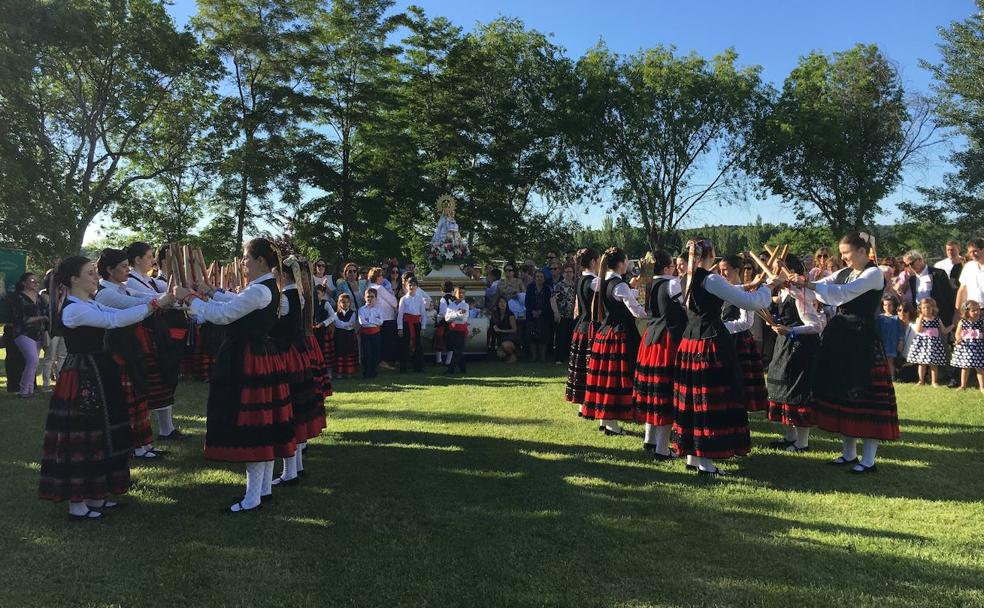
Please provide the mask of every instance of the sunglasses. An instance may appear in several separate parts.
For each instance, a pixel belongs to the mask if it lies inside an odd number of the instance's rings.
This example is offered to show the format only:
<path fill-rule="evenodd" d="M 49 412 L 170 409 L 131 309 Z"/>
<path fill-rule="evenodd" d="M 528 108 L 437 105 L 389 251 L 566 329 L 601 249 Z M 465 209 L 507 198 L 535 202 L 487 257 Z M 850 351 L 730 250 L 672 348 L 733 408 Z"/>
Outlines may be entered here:
<path fill-rule="evenodd" d="M 829 254 L 818 254 L 816 257 L 819 259 L 829 258 Z"/>

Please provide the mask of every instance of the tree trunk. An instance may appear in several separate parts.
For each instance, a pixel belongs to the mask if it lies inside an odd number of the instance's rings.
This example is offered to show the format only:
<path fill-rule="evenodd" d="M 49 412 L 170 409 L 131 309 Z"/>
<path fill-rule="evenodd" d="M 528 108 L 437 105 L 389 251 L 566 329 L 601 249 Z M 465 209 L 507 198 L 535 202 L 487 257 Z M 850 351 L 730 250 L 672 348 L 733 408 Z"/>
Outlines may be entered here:
<path fill-rule="evenodd" d="M 352 211 L 350 198 L 351 194 L 350 189 L 350 156 L 348 131 L 343 134 L 342 147 L 342 187 L 340 204 L 341 218 L 340 226 L 341 230 L 341 252 L 343 258 L 348 259 L 350 255 L 350 238 L 349 231 L 350 227 L 349 220 Z"/>

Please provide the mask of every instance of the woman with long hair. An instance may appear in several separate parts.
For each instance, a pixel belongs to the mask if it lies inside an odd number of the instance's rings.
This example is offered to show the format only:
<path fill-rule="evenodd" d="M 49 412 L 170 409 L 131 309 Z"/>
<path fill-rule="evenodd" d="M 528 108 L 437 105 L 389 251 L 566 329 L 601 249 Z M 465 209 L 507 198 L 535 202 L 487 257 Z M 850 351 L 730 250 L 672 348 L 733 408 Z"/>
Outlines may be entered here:
<path fill-rule="evenodd" d="M 809 450 L 809 435 L 815 422 L 812 404 L 812 392 L 814 372 L 814 363 L 820 344 L 819 335 L 825 323 L 817 309 L 815 296 L 813 292 L 788 285 L 779 292 L 778 322 L 769 325 L 776 336 L 775 346 L 767 377 L 768 399 L 768 420 L 783 425 L 784 437 L 770 443 L 770 447 L 793 452 L 803 452 Z M 784 261 L 785 267 L 801 278 L 804 274 L 804 268 L 798 258 L 788 255 Z"/>
<path fill-rule="evenodd" d="M 205 450 L 206 460 L 243 463 L 246 467 L 246 485 L 244 497 L 229 507 L 226 513 L 239 514 L 260 510 L 264 498 L 272 495 L 272 481 L 275 458 L 292 458 L 297 450 L 290 390 L 284 357 L 269 336 L 277 320 L 282 297 L 272 270 L 280 266 L 280 259 L 269 240 L 255 237 L 244 246 L 242 264 L 250 283 L 238 294 L 216 291 L 206 294 L 212 298 L 205 302 L 194 292 L 182 287 L 175 288 L 177 297 L 190 305 L 191 312 L 210 322 L 226 326 L 225 336 L 210 380 L 207 407 Z"/>
<path fill-rule="evenodd" d="M 652 454 L 653 459 L 659 461 L 671 460 L 673 456 L 670 451 L 670 437 L 673 420 L 673 382 L 676 351 L 687 323 L 686 311 L 680 303 L 681 289 L 679 280 L 673 276 L 674 262 L 669 253 L 658 249 L 654 254 L 655 261 L 652 282 L 647 303 L 651 318 L 638 349 L 633 389 L 633 396 L 637 410 L 637 420 L 644 424 L 645 433 L 643 448 Z"/>
<path fill-rule="evenodd" d="M 853 231 L 841 239 L 837 249 L 848 267 L 819 281 L 802 281 L 795 284 L 816 292 L 818 300 L 837 307 L 837 313 L 828 323 L 821 336 L 821 343 L 816 360 L 817 369 L 823 371 L 813 377 L 813 387 L 816 427 L 843 435 L 842 455 L 829 464 L 836 465 L 853 465 L 849 470 L 854 473 L 874 473 L 876 452 L 880 441 L 899 439 L 900 435 L 895 391 L 877 329 L 876 316 L 885 286 L 884 273 L 869 259 L 870 241 L 867 236 Z M 863 442 L 861 461 L 857 456 L 857 444 L 859 437 Z"/>
<path fill-rule="evenodd" d="M 746 409 L 750 412 L 767 410 L 768 406 L 765 376 L 762 361 L 762 356 L 750 331 L 754 323 L 755 314 L 728 302 L 723 309 L 722 319 L 733 339 L 744 382 Z M 718 265 L 719 273 L 733 285 L 743 286 L 740 276 L 741 258 L 735 255 L 723 257 Z"/>
<path fill-rule="evenodd" d="M 499 296 L 491 315 L 491 326 L 495 338 L 496 354 L 499 359 L 514 364 L 517 360 L 517 334 L 518 330 L 515 316 L 509 308 L 506 298 Z"/>
<path fill-rule="evenodd" d="M 752 292 L 730 283 L 723 277 L 711 272 L 715 264 L 714 245 L 709 239 L 698 237 L 688 242 L 688 270 L 683 300 L 688 312 L 688 323 L 677 351 L 674 381 L 674 430 L 677 434 L 676 447 L 678 454 L 688 456 L 688 466 L 697 469 L 700 475 L 719 475 L 724 474 L 712 461 L 749 454 L 751 444 L 748 426 L 746 390 L 735 346 L 721 318 L 724 305 L 729 303 L 747 310 L 766 309 L 771 302 L 771 287 L 780 287 L 784 280 L 776 278 Z"/>
<path fill-rule="evenodd" d="M 627 260 L 624 252 L 618 247 L 609 247 L 601 258 L 600 267 L 605 274 L 594 297 L 592 308 L 593 319 L 600 324 L 593 341 L 587 369 L 584 408 L 601 421 L 599 428 L 607 435 L 623 435 L 619 420 L 630 420 L 634 418 L 633 395 L 633 380 L 640 339 L 635 318 L 646 318 L 646 313 L 637 301 L 636 294 L 624 277 L 627 270 Z"/>
<path fill-rule="evenodd" d="M 134 457 L 153 461 L 166 453 L 155 449 L 147 399 L 148 386 L 145 366 L 136 324 L 125 327 L 107 330 L 106 339 L 121 373 L 122 384 L 129 412 L 132 437 L 134 441 Z M 133 293 L 124 286 L 129 276 L 129 264 L 125 250 L 108 248 L 103 250 L 96 264 L 100 277 L 99 286 L 94 298 L 96 302 L 106 307 L 121 310 L 146 304 L 156 298 L 151 294 Z"/>
<path fill-rule="evenodd" d="M 19 380 L 17 398 L 28 398 L 33 397 L 42 338 L 47 324 L 47 309 L 43 309 L 43 303 L 39 297 L 39 281 L 36 273 L 28 272 L 21 275 L 16 284 L 10 308 L 12 320 L 7 338 L 13 337 L 13 342 L 24 360 L 24 367 Z"/>
<path fill-rule="evenodd" d="M 590 248 L 582 248 L 575 254 L 580 272 L 575 289 L 575 321 L 571 342 L 565 397 L 567 401 L 579 404 L 578 416 L 590 419 L 594 419 L 594 412 L 586 409 L 584 405 L 584 396 L 590 352 L 597 326 L 592 317 L 592 304 L 599 282 L 597 275 L 598 255 L 596 251 Z"/>
<path fill-rule="evenodd" d="M 136 330 L 146 368 L 148 407 L 157 414 L 159 440 L 183 440 L 186 436 L 174 426 L 173 409 L 180 364 L 180 353 L 171 337 L 168 324 L 162 312 L 149 316 Z M 169 290 L 166 283 L 151 276 L 155 263 L 154 251 L 149 244 L 137 241 L 128 246 L 126 250 L 130 271 L 126 286 L 132 293 L 161 297 Z"/>
<path fill-rule="evenodd" d="M 67 288 L 68 295 L 58 321 L 62 325 L 68 353 L 51 398 L 45 429 L 39 488 L 39 498 L 56 502 L 68 501 L 70 518 L 81 520 L 99 519 L 103 511 L 118 506 L 108 496 L 126 493 L 131 485 L 128 459 L 133 443 L 120 369 L 112 354 L 105 347 L 105 330 L 136 324 L 160 308 L 169 307 L 174 298 L 166 294 L 157 299 L 122 310 L 110 309 L 91 300 L 98 287 L 97 265 L 83 256 L 72 256 L 61 262 L 56 271 L 56 281 Z"/>

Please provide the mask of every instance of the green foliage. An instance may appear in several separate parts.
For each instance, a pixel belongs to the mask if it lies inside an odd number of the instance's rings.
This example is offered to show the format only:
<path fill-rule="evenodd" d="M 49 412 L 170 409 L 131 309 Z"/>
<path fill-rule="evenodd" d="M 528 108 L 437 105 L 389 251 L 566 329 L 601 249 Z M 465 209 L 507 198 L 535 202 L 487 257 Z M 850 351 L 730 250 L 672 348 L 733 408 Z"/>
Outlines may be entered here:
<path fill-rule="evenodd" d="M 130 198 L 134 187 L 177 167 L 174 157 L 162 156 L 159 167 L 146 173 L 132 158 L 142 151 L 176 149 L 173 132 L 154 128 L 154 120 L 168 108 L 180 106 L 181 82 L 203 77 L 197 41 L 192 34 L 176 30 L 161 1 L 68 0 L 22 5 L 23 13 L 3 12 L 4 18 L 16 21 L 10 41 L 10 61 L 3 63 L 13 78 L 1 79 L 3 106 L 19 133 L 15 138 L 4 137 L 2 171 L 14 186 L 15 197 L 1 196 L 0 216 L 25 218 L 25 225 L 35 223 L 45 228 L 35 233 L 44 235 L 32 245 L 37 254 L 50 256 L 79 250 L 88 223 L 99 213 Z M 24 233 L 15 231 L 2 237 L 26 243 Z"/>
<path fill-rule="evenodd" d="M 760 67 L 738 68 L 736 52 L 729 50 L 708 60 L 696 54 L 678 55 L 673 47 L 660 46 L 625 57 L 612 53 L 603 44 L 588 51 L 577 63 L 579 123 L 574 136 L 580 166 L 586 178 L 614 197 L 607 205 L 614 213 L 623 209 L 641 223 L 653 247 L 661 245 L 694 209 L 707 202 L 727 202 L 740 189 L 738 166 L 747 153 L 747 133 L 768 106 L 768 90 L 760 80 Z"/>
<path fill-rule="evenodd" d="M 812 225 L 823 220 L 836 235 L 870 226 L 880 209 L 879 202 L 899 186 L 903 167 L 933 141 L 935 128 L 931 122 L 928 105 L 919 99 L 907 103 L 897 69 L 875 46 L 858 45 L 849 50 L 829 56 L 816 52 L 803 57 L 786 80 L 781 94 L 769 116 L 756 124 L 753 153 L 745 163 L 746 169 L 757 176 L 764 188 L 792 206 L 803 225 Z"/>
<path fill-rule="evenodd" d="M 984 91 L 981 86 L 984 70 L 981 60 L 984 55 L 984 1 L 978 0 L 978 11 L 962 22 L 956 22 L 945 28 L 939 28 L 943 43 L 938 46 L 942 59 L 939 64 L 923 63 L 923 67 L 931 71 L 936 80 L 935 91 L 936 116 L 940 125 L 962 136 L 967 142 L 967 146 L 952 153 L 948 160 L 958 171 L 944 176 L 944 185 L 934 188 L 918 188 L 925 199 L 922 203 L 906 202 L 900 206 L 906 213 L 924 225 L 938 225 L 941 221 L 952 222 L 964 236 L 979 236 L 984 225 L 984 117 Z"/>

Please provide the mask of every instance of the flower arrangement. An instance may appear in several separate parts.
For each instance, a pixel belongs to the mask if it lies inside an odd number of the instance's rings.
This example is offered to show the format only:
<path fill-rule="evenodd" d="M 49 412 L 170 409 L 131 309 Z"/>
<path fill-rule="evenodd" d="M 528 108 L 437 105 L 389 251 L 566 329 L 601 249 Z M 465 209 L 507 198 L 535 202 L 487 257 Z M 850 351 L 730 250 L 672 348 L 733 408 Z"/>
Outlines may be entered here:
<path fill-rule="evenodd" d="M 436 269 L 442 267 L 445 262 L 461 259 L 468 257 L 470 253 L 466 243 L 459 237 L 453 239 L 451 234 L 447 234 L 442 242 L 438 243 L 431 243 L 427 252 L 427 259 L 430 266 Z"/>

